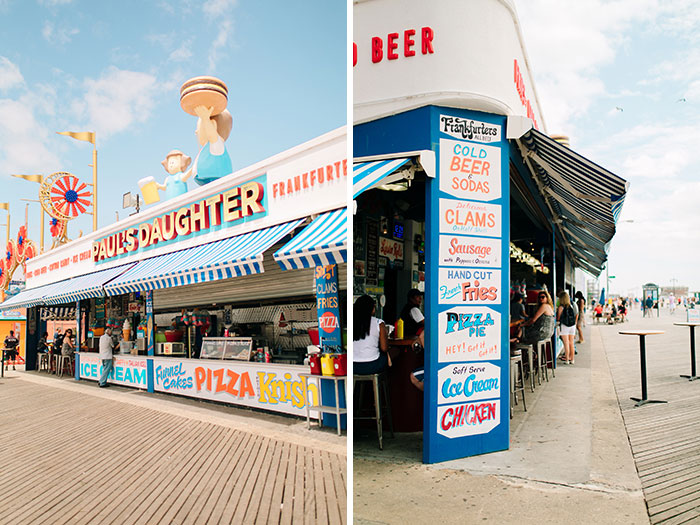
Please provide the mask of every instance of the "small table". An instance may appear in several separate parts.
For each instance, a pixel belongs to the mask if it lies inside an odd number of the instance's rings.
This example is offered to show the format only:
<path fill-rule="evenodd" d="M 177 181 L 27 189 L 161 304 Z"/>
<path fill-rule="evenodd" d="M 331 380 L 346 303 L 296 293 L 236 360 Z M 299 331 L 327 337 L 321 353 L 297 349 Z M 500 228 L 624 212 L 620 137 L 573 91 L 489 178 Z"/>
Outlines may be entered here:
<path fill-rule="evenodd" d="M 679 377 L 688 378 L 690 382 L 700 378 L 696 374 L 695 342 L 694 329 L 696 326 L 700 326 L 700 322 L 677 322 L 673 325 L 680 326 L 686 326 L 690 327 L 690 341 L 691 363 L 691 375 L 681 375 Z"/>
<path fill-rule="evenodd" d="M 341 433 L 341 414 L 346 414 L 348 409 L 340 407 L 340 403 L 338 381 L 343 380 L 345 385 L 347 376 L 339 376 L 319 375 L 307 373 L 299 373 L 299 376 L 303 377 L 305 382 L 305 388 L 307 393 L 306 408 L 307 428 L 311 429 L 310 422 L 310 409 L 316 409 L 320 412 L 319 423 L 319 427 L 323 427 L 323 413 L 331 413 L 336 414 L 337 422 L 337 432 L 340 437 Z M 321 397 L 321 389 L 320 380 L 330 380 L 334 381 L 335 393 L 335 406 L 327 406 L 322 404 Z M 309 378 L 316 378 L 319 403 L 316 405 L 310 405 L 308 398 L 308 382 Z"/>
<path fill-rule="evenodd" d="M 638 407 L 648 403 L 667 403 L 667 401 L 657 400 L 651 400 L 647 398 L 646 360 L 645 336 L 650 335 L 655 335 L 664 334 L 664 331 L 652 330 L 630 330 L 626 331 L 620 331 L 619 334 L 624 335 L 635 335 L 640 337 L 640 360 L 641 368 L 642 398 L 637 398 L 631 397 L 630 399 L 637 401 L 634 407 Z"/>

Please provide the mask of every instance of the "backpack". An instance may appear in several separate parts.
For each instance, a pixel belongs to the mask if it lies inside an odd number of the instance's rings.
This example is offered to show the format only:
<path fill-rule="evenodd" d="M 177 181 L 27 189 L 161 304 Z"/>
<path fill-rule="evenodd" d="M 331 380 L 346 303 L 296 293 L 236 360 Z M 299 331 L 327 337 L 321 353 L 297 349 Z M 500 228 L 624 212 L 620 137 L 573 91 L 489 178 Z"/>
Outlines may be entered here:
<path fill-rule="evenodd" d="M 563 310 L 560 319 L 561 324 L 568 327 L 574 326 L 576 321 L 576 316 L 572 306 L 568 304 Z"/>

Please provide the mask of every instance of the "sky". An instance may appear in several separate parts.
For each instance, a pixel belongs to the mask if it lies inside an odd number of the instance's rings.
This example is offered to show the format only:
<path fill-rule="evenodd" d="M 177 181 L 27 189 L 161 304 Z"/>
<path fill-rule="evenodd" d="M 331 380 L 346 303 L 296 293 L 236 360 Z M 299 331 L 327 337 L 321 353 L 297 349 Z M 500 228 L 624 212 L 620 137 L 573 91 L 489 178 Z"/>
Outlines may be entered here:
<path fill-rule="evenodd" d="M 521 27 L 548 133 L 570 135 L 571 148 L 631 183 L 609 253 L 610 288 L 613 294 L 640 294 L 643 283 L 653 282 L 661 286 L 689 286 L 691 291 L 700 291 L 700 98 L 700 4 L 692 0 L 515 0 Z M 605 286 L 604 270 L 600 285 Z"/>
<path fill-rule="evenodd" d="M 234 172 L 346 124 L 346 61 L 347 7 L 343 0 L 306 0 L 297 3 L 284 0 L 190 0 L 97 2 L 86 0 L 0 0 L 0 168 L 0 202 L 10 202 L 12 239 L 25 218 L 26 199 L 38 199 L 39 184 L 13 178 L 10 174 L 44 174 L 67 171 L 86 183 L 92 183 L 92 144 L 55 134 L 59 131 L 95 131 L 98 155 L 98 227 L 104 227 L 134 211 L 122 209 L 122 194 L 138 192 L 137 180 L 150 175 L 162 182 L 167 175 L 160 163 L 171 149 L 179 149 L 194 159 L 197 153 L 196 118 L 185 113 L 179 106 L 179 86 L 193 76 L 210 75 L 222 79 L 228 86 L 228 109 L 233 116 L 233 130 L 226 143 Z M 83 215 L 69 223 L 69 238 L 92 232 L 92 216 Z M 39 243 L 40 204 L 29 202 L 29 238 Z M 52 240 L 47 227 L 44 244 L 49 247 Z M 0 225 L 5 224 L 6 214 L 0 209 Z M 4 239 L 6 228 L 0 226 L 0 238 Z"/>

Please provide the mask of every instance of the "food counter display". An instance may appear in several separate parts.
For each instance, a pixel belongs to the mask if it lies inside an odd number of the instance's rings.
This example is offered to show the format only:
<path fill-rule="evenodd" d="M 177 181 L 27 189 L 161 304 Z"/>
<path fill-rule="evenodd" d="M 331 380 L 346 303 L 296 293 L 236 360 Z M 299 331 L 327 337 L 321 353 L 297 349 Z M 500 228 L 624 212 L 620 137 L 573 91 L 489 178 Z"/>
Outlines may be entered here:
<path fill-rule="evenodd" d="M 146 356 L 123 356 L 115 354 L 113 370 L 108 382 L 114 384 L 142 389 L 146 389 L 148 385 L 147 360 Z M 97 380 L 101 377 L 102 365 L 98 354 L 94 352 L 79 352 L 79 373 L 81 379 Z"/>
<path fill-rule="evenodd" d="M 305 398 L 313 405 L 319 405 L 319 393 L 315 384 L 311 383 L 307 387 L 301 373 L 308 373 L 309 366 L 287 365 L 216 359 L 190 359 L 174 357 L 121 356 L 115 354 L 113 371 L 107 382 L 114 384 L 220 402 L 306 417 Z M 79 352 L 79 378 L 97 381 L 101 375 L 102 365 L 97 353 L 91 352 Z M 319 413 L 312 410 L 311 417 L 318 419 Z"/>

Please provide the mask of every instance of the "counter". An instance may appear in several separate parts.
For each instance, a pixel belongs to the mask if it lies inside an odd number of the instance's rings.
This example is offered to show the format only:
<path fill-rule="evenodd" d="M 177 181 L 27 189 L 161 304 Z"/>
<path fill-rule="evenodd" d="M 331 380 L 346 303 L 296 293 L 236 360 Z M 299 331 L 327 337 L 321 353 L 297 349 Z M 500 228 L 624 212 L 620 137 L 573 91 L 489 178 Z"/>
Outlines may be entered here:
<path fill-rule="evenodd" d="M 424 350 L 417 352 L 413 349 L 414 337 L 407 339 L 388 339 L 389 351 L 392 361 L 392 365 L 389 369 L 388 376 L 394 431 L 401 432 L 415 432 L 423 430 L 423 393 L 410 382 L 410 375 L 415 369 L 423 367 L 424 361 Z"/>
<path fill-rule="evenodd" d="M 309 366 L 237 361 L 223 361 L 219 359 L 193 359 L 173 357 L 115 355 L 113 372 L 109 379 L 109 383 L 184 396 L 221 402 L 306 417 L 307 386 L 300 374 L 309 372 Z M 96 352 L 79 352 L 79 375 L 81 379 L 98 380 L 101 373 L 101 363 Z M 320 405 L 318 388 L 313 383 L 308 386 L 312 405 Z M 311 416 L 318 419 L 319 413 L 312 410 Z"/>

